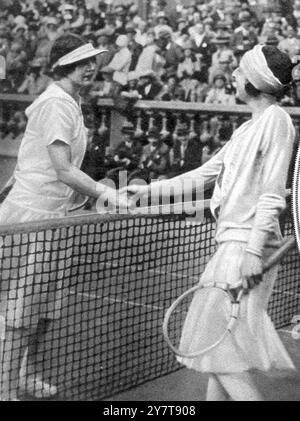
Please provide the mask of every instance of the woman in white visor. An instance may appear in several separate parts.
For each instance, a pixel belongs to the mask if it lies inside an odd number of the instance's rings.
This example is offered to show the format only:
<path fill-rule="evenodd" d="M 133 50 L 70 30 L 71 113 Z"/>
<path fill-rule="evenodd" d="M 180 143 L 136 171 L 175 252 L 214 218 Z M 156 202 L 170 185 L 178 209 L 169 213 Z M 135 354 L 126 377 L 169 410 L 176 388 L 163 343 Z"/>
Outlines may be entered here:
<path fill-rule="evenodd" d="M 194 186 L 189 180 L 197 180 L 197 185 L 202 181 L 201 191 L 208 183 L 216 182 L 211 203 L 211 210 L 217 220 L 216 236 L 217 250 L 209 262 L 201 278 L 200 283 L 220 282 L 235 285 L 242 281 L 244 289 L 249 293 L 242 299 L 239 319 L 233 332 L 219 346 L 200 357 L 191 359 L 179 358 L 180 362 L 188 367 L 200 372 L 208 373 L 209 377 L 207 396 L 208 401 L 230 400 L 243 401 L 258 401 L 264 399 L 253 379 L 252 370 L 256 369 L 264 372 L 290 370 L 294 370 L 294 366 L 266 312 L 273 285 L 277 275 L 278 267 L 274 267 L 263 276 L 263 262 L 275 249 L 270 247 L 282 240 L 278 219 L 281 212 L 286 207 L 285 192 L 287 178 L 295 137 L 295 131 L 290 117 L 277 103 L 276 98 L 291 81 L 293 66 L 288 56 L 275 47 L 258 45 L 242 57 L 239 68 L 234 71 L 238 97 L 250 107 L 252 118 L 237 129 L 228 143 L 209 161 L 200 168 L 170 180 L 159 182 L 147 187 L 128 187 L 129 192 L 140 194 L 164 192 L 163 185 L 168 185 L 166 191 L 170 192 L 170 186 L 184 186 Z M 197 334 L 202 331 L 213 331 L 215 308 L 208 308 L 204 319 L 207 326 L 199 325 L 199 315 L 203 310 L 198 303 L 197 292 L 190 306 L 182 334 L 181 349 L 186 354 L 197 352 Z"/>
<path fill-rule="evenodd" d="M 19 151 L 17 165 L 14 176 L 15 182 L 8 196 L 0 208 L 0 225 L 62 217 L 66 214 L 66 210 L 72 206 L 73 191 L 96 198 L 102 196 L 114 206 L 126 205 L 126 201 L 117 197 L 116 191 L 96 182 L 80 170 L 87 143 L 87 130 L 84 125 L 79 92 L 86 82 L 92 79 L 95 68 L 95 57 L 105 51 L 96 49 L 77 35 L 65 34 L 54 42 L 50 55 L 50 64 L 55 80 L 26 110 L 28 121 L 25 133 Z M 34 282 L 34 276 L 21 274 L 24 283 L 19 281 L 20 276 L 10 273 L 9 280 L 0 286 L 0 318 L 5 325 L 5 346 L 0 375 L 0 398 L 4 400 L 17 399 L 17 389 L 38 397 L 51 397 L 57 393 L 57 387 L 47 383 L 34 373 L 34 358 L 37 344 L 44 336 L 51 320 L 59 317 L 62 304 L 62 280 L 53 280 L 53 287 L 42 293 L 43 283 Z M 3 251 L 0 247 L 0 258 Z"/>

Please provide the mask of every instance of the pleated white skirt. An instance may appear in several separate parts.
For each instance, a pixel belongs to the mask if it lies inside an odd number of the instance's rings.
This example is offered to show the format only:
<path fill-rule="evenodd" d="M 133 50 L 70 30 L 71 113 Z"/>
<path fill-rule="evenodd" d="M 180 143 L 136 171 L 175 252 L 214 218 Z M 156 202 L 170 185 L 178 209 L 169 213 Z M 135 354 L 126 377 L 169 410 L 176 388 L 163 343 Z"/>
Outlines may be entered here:
<path fill-rule="evenodd" d="M 202 356 L 191 359 L 178 357 L 178 361 L 188 367 L 202 372 L 213 373 L 234 373 L 256 369 L 263 371 L 280 370 L 295 370 L 294 365 L 279 337 L 272 322 L 267 313 L 268 304 L 277 275 L 278 265 L 265 273 L 263 282 L 242 299 L 239 319 L 232 333 L 217 347 Z M 215 282 L 225 282 L 231 285 L 236 285 L 240 280 L 240 270 L 243 254 L 246 247 L 246 242 L 223 242 L 208 264 L 201 278 L 200 283 Z M 182 332 L 180 350 L 188 353 L 197 351 L 197 339 L 202 331 L 213 331 L 216 308 L 212 306 L 205 306 L 204 314 L 200 294 L 196 293 L 190 306 Z M 214 301 L 213 295 L 210 300 Z"/>

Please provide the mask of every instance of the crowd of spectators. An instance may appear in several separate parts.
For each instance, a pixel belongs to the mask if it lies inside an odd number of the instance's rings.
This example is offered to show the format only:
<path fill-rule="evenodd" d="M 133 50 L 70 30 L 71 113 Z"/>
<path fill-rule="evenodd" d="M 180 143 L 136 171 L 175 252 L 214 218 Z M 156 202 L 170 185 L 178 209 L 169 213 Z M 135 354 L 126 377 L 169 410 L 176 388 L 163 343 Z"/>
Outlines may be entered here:
<path fill-rule="evenodd" d="M 1 91 L 34 94 L 40 94 L 50 82 L 52 76 L 47 67 L 47 59 L 52 43 L 59 35 L 68 31 L 76 32 L 98 47 L 109 50 L 99 57 L 94 82 L 87 90 L 92 97 L 111 97 L 121 92 L 123 96 L 154 100 L 175 100 L 201 102 L 212 104 L 232 104 L 236 102 L 231 76 L 232 71 L 238 64 L 241 55 L 259 42 L 274 45 L 287 52 L 293 60 L 297 61 L 300 54 L 300 0 L 290 1 L 291 8 L 280 6 L 282 1 L 265 1 L 265 7 L 254 6 L 264 1 L 254 0 L 191 0 L 189 5 L 185 6 L 179 1 L 173 3 L 177 6 L 168 13 L 165 0 L 153 0 L 149 2 L 148 20 L 143 20 L 138 14 L 136 2 L 120 4 L 107 0 L 19 0 L 7 0 L 11 3 L 0 11 L 0 54 L 6 58 L 6 80 L 1 82 Z M 296 101 L 291 95 L 290 102 Z"/>
<path fill-rule="evenodd" d="M 96 46 L 108 50 L 98 57 L 94 80 L 86 86 L 83 93 L 88 100 L 93 101 L 99 98 L 113 98 L 195 102 L 229 105 L 237 103 L 234 84 L 231 76 L 242 55 L 259 42 L 276 46 L 289 54 L 294 63 L 300 61 L 300 0 L 193 0 L 189 2 L 174 1 L 174 7 L 171 11 L 164 0 L 148 0 L 148 18 L 142 20 L 136 2 L 126 1 L 121 4 L 108 0 L 4 0 L 8 3 L 0 11 L 0 54 L 6 58 L 6 79 L 0 81 L 0 92 L 39 95 L 52 80 L 51 70 L 47 66 L 47 58 L 53 42 L 58 36 L 66 32 L 77 33 Z M 121 149 L 111 153 L 104 164 L 109 170 L 122 167 L 145 172 L 163 176 L 168 168 L 170 175 L 185 170 L 181 157 L 184 152 L 191 157 L 185 161 L 197 165 L 206 161 L 220 146 L 216 138 L 201 148 L 201 154 L 196 154 L 197 145 L 185 146 L 183 138 L 187 138 L 186 130 L 182 128 L 177 149 L 162 146 L 157 153 L 158 134 L 154 127 L 147 137 L 154 140 L 145 146 L 138 146 L 134 153 L 133 163 L 128 161 L 125 151 L 131 140 L 124 140 Z M 14 136 L 23 130 L 26 122 L 21 112 L 16 111 L 7 122 L 0 121 L 0 134 L 11 130 Z M 283 105 L 300 105 L 299 90 L 294 86 L 289 89 L 281 100 Z M 97 156 L 103 160 L 103 153 L 99 152 Z M 194 163 L 196 155 L 201 157 Z"/>

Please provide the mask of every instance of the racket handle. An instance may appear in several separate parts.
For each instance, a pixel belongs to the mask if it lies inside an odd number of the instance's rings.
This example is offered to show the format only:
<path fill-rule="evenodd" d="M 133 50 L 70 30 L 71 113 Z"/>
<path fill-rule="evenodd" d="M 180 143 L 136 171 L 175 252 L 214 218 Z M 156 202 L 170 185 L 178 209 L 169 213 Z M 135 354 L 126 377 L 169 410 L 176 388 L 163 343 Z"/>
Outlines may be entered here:
<path fill-rule="evenodd" d="M 296 243 L 296 240 L 292 237 L 288 237 L 284 242 L 284 244 L 274 253 L 271 256 L 266 262 L 264 265 L 263 271 L 264 273 L 270 269 L 270 268 L 279 263 L 286 254 L 295 247 Z"/>

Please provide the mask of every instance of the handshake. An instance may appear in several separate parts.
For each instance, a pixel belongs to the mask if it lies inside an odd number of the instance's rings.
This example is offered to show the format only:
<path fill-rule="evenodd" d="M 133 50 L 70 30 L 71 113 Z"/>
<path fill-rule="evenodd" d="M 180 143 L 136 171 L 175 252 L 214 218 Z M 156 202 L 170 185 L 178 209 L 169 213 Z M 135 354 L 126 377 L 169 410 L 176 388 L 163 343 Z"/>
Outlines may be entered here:
<path fill-rule="evenodd" d="M 111 187 L 108 187 L 101 183 L 98 183 L 97 191 L 99 194 L 98 198 L 96 202 L 96 209 L 97 213 L 113 213 L 132 214 L 136 208 L 138 200 L 142 203 L 143 199 L 147 199 L 149 192 L 149 185 L 133 185 L 121 188 L 122 189 L 117 190 Z"/>

